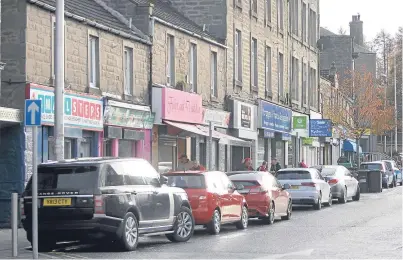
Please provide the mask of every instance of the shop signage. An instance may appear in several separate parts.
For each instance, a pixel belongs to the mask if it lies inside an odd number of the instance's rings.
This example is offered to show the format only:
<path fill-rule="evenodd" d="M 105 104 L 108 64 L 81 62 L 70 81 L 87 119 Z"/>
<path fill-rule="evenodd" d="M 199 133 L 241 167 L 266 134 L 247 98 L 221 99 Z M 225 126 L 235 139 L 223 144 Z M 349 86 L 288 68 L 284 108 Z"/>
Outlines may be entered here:
<path fill-rule="evenodd" d="M 291 141 L 291 134 L 287 133 L 282 133 L 282 140 L 285 141 Z"/>
<path fill-rule="evenodd" d="M 79 127 L 79 128 L 97 131 L 102 131 L 103 127 L 103 105 L 102 98 L 90 95 L 81 94 L 73 92 L 66 92 L 64 95 L 64 123 L 66 126 Z M 43 125 L 54 125 L 54 105 L 55 107 L 54 89 L 52 88 L 34 84 L 27 84 L 27 99 L 37 99 L 42 100 L 42 117 L 41 117 Z"/>
<path fill-rule="evenodd" d="M 325 119 L 310 119 L 309 122 L 309 136 L 312 137 L 332 137 L 332 124 L 331 120 Z"/>
<path fill-rule="evenodd" d="M 251 104 L 244 103 L 236 100 L 233 100 L 234 107 L 233 110 L 233 128 L 238 129 L 242 129 L 252 131 L 256 131 L 256 122 L 255 124 L 256 118 L 256 106 Z"/>
<path fill-rule="evenodd" d="M 107 101 L 105 108 L 105 113 L 104 120 L 106 125 L 112 125 L 130 128 L 145 129 L 152 129 L 154 122 L 155 114 L 151 112 L 150 108 L 146 106 L 133 105 L 120 102 L 112 101 Z"/>
<path fill-rule="evenodd" d="M 307 127 L 307 116 L 293 116 L 293 129 L 306 129 Z"/>
<path fill-rule="evenodd" d="M 208 125 L 210 121 L 213 122 L 213 123 L 215 127 L 228 128 L 230 120 L 230 116 L 231 114 L 230 112 L 215 110 L 205 108 L 203 112 L 203 121 L 204 125 Z"/>
<path fill-rule="evenodd" d="M 162 88 L 162 119 L 174 121 L 190 123 L 197 124 L 203 124 L 203 114 L 202 99 L 201 95 L 186 92 L 170 88 Z"/>
<path fill-rule="evenodd" d="M 273 130 L 277 132 L 290 132 L 291 130 L 292 111 L 289 109 L 261 100 L 259 102 L 260 109 L 259 107 L 260 115 L 259 115 L 261 122 L 261 128 Z"/>
<path fill-rule="evenodd" d="M 313 140 L 315 139 L 311 138 L 306 138 L 302 137 L 302 144 L 305 146 L 312 146 L 313 144 Z"/>
<path fill-rule="evenodd" d="M 275 136 L 275 132 L 273 131 L 264 129 L 264 138 L 274 138 Z"/>

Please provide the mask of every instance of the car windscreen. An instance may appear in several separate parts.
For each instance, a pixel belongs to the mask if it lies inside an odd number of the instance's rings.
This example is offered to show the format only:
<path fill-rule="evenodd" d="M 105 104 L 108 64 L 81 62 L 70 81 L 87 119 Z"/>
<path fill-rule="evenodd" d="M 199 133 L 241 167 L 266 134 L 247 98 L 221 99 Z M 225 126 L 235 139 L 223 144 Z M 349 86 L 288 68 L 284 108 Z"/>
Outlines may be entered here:
<path fill-rule="evenodd" d="M 206 188 L 205 179 L 204 175 L 199 174 L 197 175 L 184 174 L 180 175 L 173 175 L 169 174 L 164 176 L 168 178 L 168 186 L 177 187 L 185 189 L 204 189 Z"/>
<path fill-rule="evenodd" d="M 248 187 L 260 186 L 260 183 L 258 181 L 254 180 L 232 180 L 232 181 L 234 184 L 243 185 L 245 188 Z"/>
<path fill-rule="evenodd" d="M 360 169 L 371 170 L 382 170 L 382 165 L 380 164 L 361 164 Z"/>
<path fill-rule="evenodd" d="M 309 180 L 312 178 L 310 172 L 306 171 L 279 171 L 278 173 L 277 171 L 277 176 L 276 176 L 278 180 Z"/>
<path fill-rule="evenodd" d="M 98 166 L 38 166 L 38 190 L 83 190 L 93 189 L 98 186 Z M 32 185 L 32 176 L 27 185 L 26 190 L 30 190 Z"/>
<path fill-rule="evenodd" d="M 332 176 L 336 175 L 336 168 L 323 168 L 321 172 L 321 175 L 324 176 Z"/>

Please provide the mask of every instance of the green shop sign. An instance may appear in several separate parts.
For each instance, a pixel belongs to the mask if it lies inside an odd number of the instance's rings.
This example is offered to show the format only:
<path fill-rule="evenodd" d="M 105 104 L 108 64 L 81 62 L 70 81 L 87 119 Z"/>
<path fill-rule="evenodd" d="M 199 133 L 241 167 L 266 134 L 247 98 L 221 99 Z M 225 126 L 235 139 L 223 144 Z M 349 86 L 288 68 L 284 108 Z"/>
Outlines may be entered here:
<path fill-rule="evenodd" d="M 149 112 L 151 111 L 138 110 L 126 107 L 121 107 L 115 106 L 111 104 L 111 102 L 105 107 L 104 118 L 104 123 L 108 125 L 112 125 L 131 128 L 148 129 L 152 129 L 154 123 L 155 113 Z"/>
<path fill-rule="evenodd" d="M 307 116 L 293 116 L 293 129 L 307 129 Z"/>
<path fill-rule="evenodd" d="M 305 146 L 312 146 L 313 144 L 313 138 L 309 137 L 310 138 L 306 138 L 302 137 L 302 144 Z"/>

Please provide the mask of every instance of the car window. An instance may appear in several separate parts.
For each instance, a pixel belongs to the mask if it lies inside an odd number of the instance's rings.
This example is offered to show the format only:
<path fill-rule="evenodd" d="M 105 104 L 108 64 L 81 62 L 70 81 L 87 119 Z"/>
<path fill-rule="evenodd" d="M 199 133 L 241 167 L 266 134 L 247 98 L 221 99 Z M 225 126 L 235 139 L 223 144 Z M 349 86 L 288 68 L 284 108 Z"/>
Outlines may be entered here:
<path fill-rule="evenodd" d="M 360 168 L 362 169 L 371 170 L 383 170 L 383 168 L 381 164 L 379 163 L 373 163 L 371 164 L 361 164 Z"/>
<path fill-rule="evenodd" d="M 385 163 L 386 165 L 387 170 L 393 170 L 392 163 L 386 161 Z"/>
<path fill-rule="evenodd" d="M 144 160 L 136 160 L 132 161 L 128 161 L 124 162 L 125 171 L 131 180 L 132 185 L 153 185 L 158 184 L 159 186 L 159 177 L 160 179 L 159 173 L 155 170 L 153 166 L 146 161 Z"/>
<path fill-rule="evenodd" d="M 351 172 L 349 170 L 345 170 L 344 173 L 345 176 L 352 176 Z"/>
<path fill-rule="evenodd" d="M 55 166 L 38 166 L 38 189 L 45 190 L 60 189 L 75 190 L 79 190 L 96 188 L 98 185 L 98 166 Z M 28 183 L 26 189 L 30 191 L 32 184 L 32 178 Z"/>
<path fill-rule="evenodd" d="M 302 180 L 300 179 L 308 180 L 312 179 L 311 173 L 309 171 L 297 170 L 289 170 L 285 171 L 281 171 L 277 172 L 277 179 L 280 180 Z"/>
<path fill-rule="evenodd" d="M 323 168 L 321 172 L 322 176 L 335 176 L 337 173 L 337 168 Z"/>
<path fill-rule="evenodd" d="M 206 187 L 205 179 L 203 175 L 199 174 L 195 175 L 185 174 L 170 174 L 165 176 L 168 178 L 168 186 L 175 187 L 177 187 L 187 189 L 205 189 Z"/>
<path fill-rule="evenodd" d="M 125 185 L 125 176 L 124 178 L 125 172 L 122 164 L 118 163 L 110 163 L 110 164 L 106 166 L 106 177 L 105 186 L 121 186 Z"/>

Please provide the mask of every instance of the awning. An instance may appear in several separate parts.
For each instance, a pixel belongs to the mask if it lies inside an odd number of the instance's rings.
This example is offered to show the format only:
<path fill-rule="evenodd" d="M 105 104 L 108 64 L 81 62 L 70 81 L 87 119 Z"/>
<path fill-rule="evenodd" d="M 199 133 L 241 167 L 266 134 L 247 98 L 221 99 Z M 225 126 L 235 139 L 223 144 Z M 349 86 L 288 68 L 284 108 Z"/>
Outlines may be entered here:
<path fill-rule="evenodd" d="M 195 134 L 207 137 L 209 136 L 209 128 L 205 126 L 199 125 L 195 125 L 183 123 L 174 122 L 166 120 L 164 120 L 164 123 L 182 130 Z M 219 139 L 219 143 L 222 144 L 231 145 L 236 146 L 251 147 L 251 142 L 240 139 L 220 132 L 213 130 L 212 133 L 212 137 L 215 139 Z"/>
<path fill-rule="evenodd" d="M 344 140 L 343 143 L 343 150 L 346 152 L 357 152 L 357 146 L 356 142 L 349 140 Z M 359 150 L 359 152 L 362 153 L 362 149 L 360 145 Z"/>

